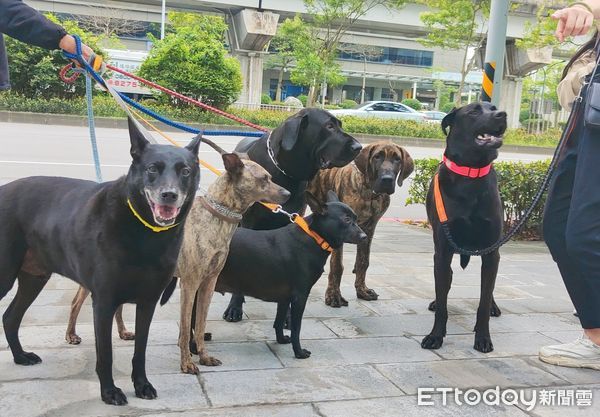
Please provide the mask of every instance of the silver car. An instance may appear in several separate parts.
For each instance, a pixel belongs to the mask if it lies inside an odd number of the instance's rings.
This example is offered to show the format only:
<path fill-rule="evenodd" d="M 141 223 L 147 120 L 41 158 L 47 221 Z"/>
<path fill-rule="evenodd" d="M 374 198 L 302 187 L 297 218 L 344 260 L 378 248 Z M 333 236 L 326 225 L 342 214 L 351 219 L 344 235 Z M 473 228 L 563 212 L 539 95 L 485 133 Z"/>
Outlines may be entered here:
<path fill-rule="evenodd" d="M 390 101 L 371 101 L 358 105 L 353 109 L 337 109 L 329 111 L 336 116 L 346 116 L 369 117 L 391 119 L 412 120 L 420 122 L 425 122 L 425 116 L 421 113 L 403 104 Z"/>

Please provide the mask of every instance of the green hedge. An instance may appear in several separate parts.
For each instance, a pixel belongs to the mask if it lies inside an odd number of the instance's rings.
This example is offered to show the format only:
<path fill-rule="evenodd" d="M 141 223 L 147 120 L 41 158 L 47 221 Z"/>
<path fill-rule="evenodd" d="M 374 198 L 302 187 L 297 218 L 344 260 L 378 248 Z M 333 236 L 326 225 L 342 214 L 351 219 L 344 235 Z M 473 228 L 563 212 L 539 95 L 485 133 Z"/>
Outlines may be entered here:
<path fill-rule="evenodd" d="M 351 133 L 437 139 L 441 140 L 445 138 L 439 124 L 435 123 L 422 123 L 406 120 L 379 119 L 345 116 L 341 117 L 345 131 Z M 86 115 L 86 107 L 84 97 L 70 100 L 50 99 L 33 99 L 7 92 L 0 93 L 0 110 L 62 114 Z M 239 125 L 236 122 L 192 106 L 175 107 L 161 104 L 156 99 L 147 99 L 142 103 L 161 114 L 179 121 L 207 124 Z M 552 147 L 556 146 L 560 137 L 560 129 L 551 129 L 541 135 L 529 134 L 523 129 L 514 129 L 508 131 L 505 137 L 506 144 Z M 290 112 L 271 110 L 254 110 L 230 108 L 229 112 L 262 126 L 273 128 L 277 126 L 290 116 Z M 99 92 L 94 95 L 94 111 L 96 116 L 103 117 L 124 117 L 124 114 L 111 97 Z"/>
<path fill-rule="evenodd" d="M 549 160 L 525 163 L 521 162 L 498 162 L 493 164 L 498 176 L 499 189 L 505 217 L 505 231 L 516 221 L 519 220 L 532 201 L 534 196 L 541 184 L 550 162 Z M 425 204 L 429 184 L 439 164 L 439 159 L 420 159 L 415 161 L 415 168 L 406 204 Z M 541 238 L 541 223 L 545 198 L 545 194 L 541 201 L 520 233 L 519 237 L 536 238 Z M 452 218 L 452 213 L 447 214 Z"/>

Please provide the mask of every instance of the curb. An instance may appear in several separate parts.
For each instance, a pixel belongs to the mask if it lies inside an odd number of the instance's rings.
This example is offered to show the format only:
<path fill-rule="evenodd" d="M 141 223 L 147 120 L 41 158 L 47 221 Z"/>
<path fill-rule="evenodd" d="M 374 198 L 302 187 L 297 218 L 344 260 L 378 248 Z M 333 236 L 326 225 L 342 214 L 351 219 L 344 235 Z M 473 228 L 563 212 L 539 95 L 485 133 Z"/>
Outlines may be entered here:
<path fill-rule="evenodd" d="M 87 116 L 58 114 L 0 111 L 0 122 L 54 125 L 76 126 L 87 127 Z M 443 140 L 438 139 L 407 137 L 403 137 L 384 135 L 372 135 L 356 133 L 352 134 L 355 138 L 364 143 L 369 143 L 382 140 L 389 140 L 399 145 L 406 146 L 436 148 L 443 150 L 445 143 Z M 505 145 L 501 148 L 506 151 L 545 155 L 552 155 L 554 152 L 554 148 L 549 148 L 520 145 Z M 126 118 L 100 117 L 96 117 L 95 122 L 96 126 L 102 128 L 107 128 L 128 129 Z M 198 129 L 211 130 L 231 130 L 233 125 L 205 124 L 189 123 L 187 124 Z M 180 132 L 179 130 L 158 121 L 152 122 L 163 130 L 170 132 Z M 246 131 L 255 131 L 249 127 L 243 126 L 235 126 L 235 130 Z"/>

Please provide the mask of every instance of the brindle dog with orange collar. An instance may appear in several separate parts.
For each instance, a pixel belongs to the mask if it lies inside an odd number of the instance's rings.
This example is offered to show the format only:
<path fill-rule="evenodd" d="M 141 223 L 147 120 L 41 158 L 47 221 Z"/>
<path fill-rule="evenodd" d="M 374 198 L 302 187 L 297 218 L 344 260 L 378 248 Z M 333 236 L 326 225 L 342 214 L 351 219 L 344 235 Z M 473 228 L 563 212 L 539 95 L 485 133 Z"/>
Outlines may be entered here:
<path fill-rule="evenodd" d="M 459 248 L 470 250 L 484 249 L 498 241 L 502 234 L 503 212 L 499 194 L 496 174 L 491 164 L 498 156 L 498 149 L 502 144 L 502 137 L 507 127 L 506 114 L 488 102 L 471 104 L 452 111 L 441 121 L 444 132 L 449 128 L 444 159 L 431 183 L 427 198 L 427 210 L 429 222 L 432 226 L 435 250 L 434 259 L 434 271 L 436 296 L 435 307 L 435 321 L 431 333 L 424 338 L 421 345 L 426 349 L 438 349 L 442 346 L 448 318 L 447 301 L 452 279 L 451 263 L 455 252 L 443 230 L 442 223 L 444 215 L 441 203 L 444 207 L 451 236 Z M 481 279 L 481 294 L 476 323 L 474 349 L 487 354 L 493 350 L 489 329 L 489 321 L 493 300 L 493 293 L 500 258 L 499 251 L 495 251 L 482 256 Z M 461 267 L 466 268 L 470 256 L 461 255 Z M 436 180 L 439 185 L 436 199 L 435 184 Z"/>

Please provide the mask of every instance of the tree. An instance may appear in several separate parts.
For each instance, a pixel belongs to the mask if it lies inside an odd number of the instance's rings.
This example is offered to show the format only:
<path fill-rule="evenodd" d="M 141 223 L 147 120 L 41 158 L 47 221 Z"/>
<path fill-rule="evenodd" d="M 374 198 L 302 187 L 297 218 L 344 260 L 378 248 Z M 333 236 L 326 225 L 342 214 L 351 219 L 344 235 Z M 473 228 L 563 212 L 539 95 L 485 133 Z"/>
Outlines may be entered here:
<path fill-rule="evenodd" d="M 154 45 L 140 69 L 140 75 L 185 95 L 199 99 L 206 103 L 223 109 L 237 99 L 242 87 L 242 79 L 240 66 L 238 60 L 227 56 L 227 51 L 224 45 L 224 38 L 227 26 L 222 17 L 178 12 L 170 12 L 168 16 L 172 30 L 168 32 L 163 41 L 152 38 Z M 176 105 L 184 105 L 163 95 L 160 100 L 171 102 Z"/>
<path fill-rule="evenodd" d="M 122 10 L 108 7 L 101 7 L 88 5 L 89 10 L 87 15 L 81 15 L 78 19 L 81 26 L 85 29 L 95 34 L 102 35 L 107 38 L 112 38 L 118 36 L 130 36 L 145 30 L 146 26 L 141 22 L 136 20 L 124 19 Z"/>
<path fill-rule="evenodd" d="M 296 43 L 297 47 L 295 55 L 296 66 L 292 71 L 291 78 L 295 82 L 309 87 L 308 104 L 313 105 L 320 86 L 324 83 L 335 85 L 343 83 L 345 79 L 341 74 L 340 67 L 335 62 L 341 40 L 346 33 L 357 21 L 374 8 L 380 6 L 397 9 L 403 6 L 407 0 L 303 0 L 311 21 L 303 22 L 307 30 L 301 37 L 302 41 Z"/>
<path fill-rule="evenodd" d="M 53 97 L 64 98 L 70 98 L 83 95 L 85 91 L 84 77 L 80 77 L 74 84 L 65 84 L 58 76 L 59 70 L 69 62 L 62 56 L 60 51 L 51 51 L 26 44 L 9 37 L 5 37 L 12 91 L 27 97 L 40 97 L 49 98 Z M 77 35 L 98 54 L 103 55 L 99 44 L 105 37 L 101 35 L 95 35 L 81 28 L 75 20 L 60 20 L 50 13 L 45 16 L 64 27 L 68 33 Z"/>
<path fill-rule="evenodd" d="M 305 38 L 305 35 L 297 36 L 307 29 L 302 20 L 297 16 L 293 19 L 286 19 L 279 27 L 276 34 L 271 41 L 270 47 L 275 53 L 271 54 L 267 60 L 266 64 L 267 68 L 275 69 L 279 70 L 277 87 L 275 97 L 275 101 L 279 102 L 282 101 L 282 92 L 283 78 L 286 71 L 295 60 L 295 51 L 298 43 L 297 38 Z"/>
<path fill-rule="evenodd" d="M 425 46 L 464 51 L 461 66 L 461 79 L 456 96 L 456 106 L 460 105 L 466 77 L 473 68 L 475 64 L 477 53 L 469 59 L 469 53 L 472 48 L 480 49 L 486 37 L 480 35 L 483 31 L 486 19 L 489 15 L 490 0 L 475 0 L 471 1 L 461 0 L 418 0 L 422 3 L 436 10 L 421 13 L 420 17 L 429 32 L 426 37 L 420 41 Z"/>
<path fill-rule="evenodd" d="M 361 93 L 361 97 L 360 102 L 361 104 L 365 102 L 366 87 L 367 69 L 367 63 L 371 60 L 375 58 L 380 57 L 383 53 L 383 48 L 378 46 L 360 44 L 358 43 L 346 43 L 341 45 L 340 49 L 345 52 L 350 53 L 363 61 L 363 69 Z"/>

